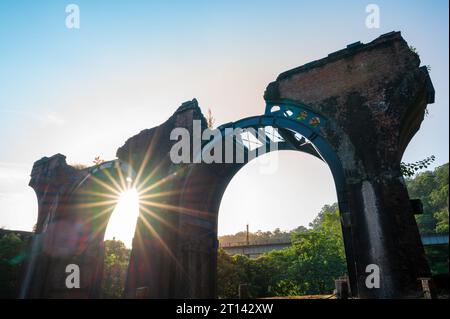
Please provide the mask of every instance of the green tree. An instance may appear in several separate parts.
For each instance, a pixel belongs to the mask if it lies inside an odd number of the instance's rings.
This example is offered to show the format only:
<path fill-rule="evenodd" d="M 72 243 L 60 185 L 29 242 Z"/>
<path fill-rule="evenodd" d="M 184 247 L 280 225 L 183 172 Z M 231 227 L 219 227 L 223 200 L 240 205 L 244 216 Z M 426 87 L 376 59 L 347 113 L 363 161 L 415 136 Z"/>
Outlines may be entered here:
<path fill-rule="evenodd" d="M 335 214 L 338 210 L 338 205 L 339 204 L 335 203 L 334 204 L 328 205 L 323 206 L 321 210 L 315 218 L 309 225 L 312 229 L 316 229 L 320 227 L 321 227 L 322 224 L 326 215 Z"/>
<path fill-rule="evenodd" d="M 409 194 L 411 198 L 417 198 L 422 200 L 424 210 L 423 214 L 416 216 L 419 231 L 423 234 L 434 233 L 448 233 L 449 229 L 449 212 L 448 208 L 449 196 L 449 163 L 436 168 L 434 171 L 427 171 L 419 174 L 414 178 L 406 179 Z M 440 246 L 426 246 L 425 250 L 433 275 L 442 274 L 448 274 L 448 245 L 442 245 Z"/>
<path fill-rule="evenodd" d="M 279 296 L 298 296 L 302 294 L 301 290 L 298 284 L 295 282 L 291 280 L 285 279 L 283 279 L 279 281 L 273 286 L 272 286 L 270 291 L 272 295 Z"/>
<path fill-rule="evenodd" d="M 411 163 L 406 163 L 402 162 L 400 166 L 401 171 L 403 176 L 411 178 L 412 177 L 418 172 L 423 169 L 425 169 L 429 167 L 435 160 L 435 156 L 431 155 L 423 160 Z M 428 112 L 428 110 L 426 110 L 426 115 Z"/>
<path fill-rule="evenodd" d="M 448 233 L 449 231 L 449 213 L 448 209 L 443 209 L 445 210 L 442 210 L 433 214 L 433 216 L 436 220 L 436 232 L 439 233 Z"/>
<path fill-rule="evenodd" d="M 437 168 L 433 171 L 427 171 L 420 173 L 414 178 L 410 178 L 406 180 L 408 191 L 411 198 L 422 199 L 424 213 L 416 217 L 417 223 L 421 234 L 432 233 L 448 232 L 448 201 L 449 197 L 448 193 L 449 189 L 449 165 L 448 163 Z"/>
<path fill-rule="evenodd" d="M 239 271 L 234 262 L 233 257 L 226 253 L 223 249 L 218 250 L 217 264 L 218 262 L 217 277 L 217 293 L 219 298 L 238 298 L 238 289 L 240 281 L 240 275 Z"/>
<path fill-rule="evenodd" d="M 435 178 L 438 188 L 431 190 L 430 198 L 432 205 L 436 208 L 436 212 L 432 215 L 436 220 L 436 233 L 448 233 L 449 229 L 449 212 L 448 208 L 449 198 L 449 165 L 447 164 L 439 167 L 435 170 Z"/>
<path fill-rule="evenodd" d="M 334 286 L 334 280 L 346 273 L 346 265 L 344 249 L 341 235 L 330 232 L 329 229 L 324 228 L 317 230 L 312 230 L 308 233 L 295 235 L 292 248 L 297 256 L 296 261 L 290 266 L 289 271 L 291 275 L 299 285 L 302 294 L 317 294 L 332 293 Z"/>
<path fill-rule="evenodd" d="M 282 231 L 279 229 L 275 229 L 273 232 L 269 231 L 264 231 L 259 230 L 256 232 L 249 232 L 249 239 L 250 243 L 264 243 L 271 242 L 290 241 L 290 232 Z M 247 237 L 247 233 L 244 231 L 231 235 L 227 235 L 221 236 L 220 235 L 219 240 L 222 245 L 237 243 L 242 243 L 246 242 Z M 303 226 L 299 226 L 297 230 L 301 231 L 306 230 Z"/>
<path fill-rule="evenodd" d="M 124 290 L 130 255 L 130 250 L 126 248 L 123 241 L 113 239 L 104 241 L 105 248 L 104 269 L 102 285 L 103 298 L 113 299 L 116 298 L 122 298 Z"/>

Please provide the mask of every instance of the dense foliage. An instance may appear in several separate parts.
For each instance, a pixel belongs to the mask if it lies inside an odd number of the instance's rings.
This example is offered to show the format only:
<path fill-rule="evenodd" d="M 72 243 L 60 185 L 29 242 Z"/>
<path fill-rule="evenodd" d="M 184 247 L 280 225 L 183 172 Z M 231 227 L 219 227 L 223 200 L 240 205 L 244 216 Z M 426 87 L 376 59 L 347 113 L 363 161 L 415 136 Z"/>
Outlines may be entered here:
<path fill-rule="evenodd" d="M 17 298 L 19 294 L 21 273 L 21 266 L 25 258 L 26 242 L 14 233 L 10 233 L 0 238 L 0 299 L 5 298 Z"/>
<path fill-rule="evenodd" d="M 426 171 L 418 174 L 415 178 L 411 178 L 406 181 L 410 197 L 420 199 L 423 204 L 424 213 L 416 217 L 417 223 L 421 234 L 448 233 L 449 229 L 449 212 L 448 208 L 449 198 L 449 163 L 437 168 L 433 171 Z M 425 249 L 433 275 L 444 274 L 448 274 L 449 269 L 448 250 L 448 245 L 441 245 L 439 246 L 426 246 Z"/>
<path fill-rule="evenodd" d="M 448 163 L 437 168 L 433 171 L 427 171 L 420 173 L 414 178 L 407 179 L 406 181 L 410 198 L 414 198 L 421 199 L 423 205 L 424 213 L 416 218 L 421 234 L 438 233 L 448 233 L 449 227 L 449 213 L 448 209 L 449 195 L 449 165 Z"/>
<path fill-rule="evenodd" d="M 288 248 L 270 252 L 256 259 L 251 259 L 242 255 L 230 256 L 224 250 L 219 250 L 218 257 L 218 297 L 223 298 L 238 298 L 239 284 L 247 284 L 249 292 L 251 297 L 283 296 L 292 296 L 310 294 L 323 294 L 332 293 L 334 286 L 334 280 L 339 277 L 345 275 L 346 269 L 345 256 L 338 212 L 336 205 L 324 207 L 316 219 L 311 224 L 311 228 L 307 230 L 303 228 L 298 231 L 294 231 L 290 233 L 293 244 Z"/>
<path fill-rule="evenodd" d="M 126 278 L 130 255 L 130 249 L 128 249 L 122 241 L 113 239 L 104 241 L 105 247 L 104 269 L 102 285 L 103 298 L 113 299 L 118 298 L 122 298 L 123 296 Z"/>

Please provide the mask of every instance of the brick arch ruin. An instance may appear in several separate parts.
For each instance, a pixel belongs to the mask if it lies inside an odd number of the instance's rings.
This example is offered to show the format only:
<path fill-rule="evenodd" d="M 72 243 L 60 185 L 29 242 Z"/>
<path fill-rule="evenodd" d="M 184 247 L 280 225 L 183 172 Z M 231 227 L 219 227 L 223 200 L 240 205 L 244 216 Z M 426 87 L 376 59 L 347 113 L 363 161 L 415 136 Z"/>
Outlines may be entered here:
<path fill-rule="evenodd" d="M 277 128 L 283 137 L 279 147 L 307 152 L 325 160 L 329 165 L 336 183 L 350 282 L 353 295 L 360 298 L 396 298 L 421 296 L 418 278 L 430 275 L 414 214 L 400 168 L 401 159 L 408 144 L 420 127 L 427 105 L 434 102 L 434 90 L 426 68 L 397 31 L 383 35 L 368 44 L 355 43 L 324 58 L 280 74 L 276 80 L 268 85 L 264 95 L 266 109 L 264 115 L 222 125 L 219 129 L 229 127 L 254 128 L 271 126 Z M 200 132 L 206 130 L 207 123 L 197 103 L 193 100 L 182 104 L 165 123 L 131 137 L 117 152 L 117 162 L 96 178 L 106 183 L 119 183 L 130 169 L 120 169 L 122 162 L 134 169 L 133 179 L 141 192 L 142 206 L 147 205 L 149 211 L 141 211 L 134 238 L 125 292 L 126 298 L 207 298 L 216 296 L 217 213 L 224 190 L 235 173 L 245 164 L 214 164 L 196 163 L 174 164 L 168 155 L 175 142 L 170 137 L 172 129 L 182 127 L 193 133 L 195 119 L 200 123 Z M 62 155 L 55 156 L 35 162 L 30 185 L 35 189 L 39 204 L 38 225 L 30 255 L 22 296 L 30 298 L 53 297 L 100 297 L 98 283 L 102 261 L 102 233 L 86 222 L 99 212 L 78 209 L 86 200 L 79 196 L 80 172 L 67 165 Z M 79 263 L 82 276 L 81 289 L 66 289 L 63 285 L 66 274 L 63 265 L 71 261 Z M 371 289 L 366 286 L 366 267 L 371 264 L 379 265 L 381 273 L 380 289 Z M 77 229 L 83 229 L 84 241 L 77 240 L 74 250 L 69 250 L 71 236 L 60 236 L 62 227 L 72 233 Z M 309 143 L 300 143 L 295 133 L 300 133 Z M 63 251 L 65 258 L 54 257 L 55 251 Z M 45 249 L 46 242 L 51 242 L 51 249 Z M 87 178 L 85 187 L 91 189 Z"/>

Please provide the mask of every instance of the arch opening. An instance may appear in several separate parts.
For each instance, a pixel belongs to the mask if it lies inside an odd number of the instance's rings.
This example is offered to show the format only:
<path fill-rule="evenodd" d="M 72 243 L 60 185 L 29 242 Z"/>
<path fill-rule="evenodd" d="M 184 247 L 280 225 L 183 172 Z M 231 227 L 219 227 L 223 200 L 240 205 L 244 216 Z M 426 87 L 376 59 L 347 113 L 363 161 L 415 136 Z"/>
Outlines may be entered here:
<path fill-rule="evenodd" d="M 331 295 L 334 288 L 334 280 L 346 275 L 347 266 L 333 177 L 327 164 L 308 153 L 282 150 L 265 154 L 248 163 L 235 174 L 227 186 L 221 200 L 218 216 L 218 232 L 219 246 L 217 264 L 217 297 L 222 298 L 238 298 L 242 293 L 250 297 L 298 297 L 305 295 Z M 261 174 L 261 167 L 276 161 L 278 169 L 270 174 Z M 306 270 L 314 261 L 316 269 Z M 275 263 L 280 265 L 276 270 L 269 265 Z M 246 225 L 251 226 L 246 231 Z"/>
<path fill-rule="evenodd" d="M 344 172 L 340 161 L 335 151 L 326 139 L 321 134 L 320 128 L 328 121 L 322 115 L 308 113 L 304 114 L 292 104 L 289 109 L 296 111 L 291 114 L 280 114 L 286 108 L 281 103 L 280 110 L 276 114 L 272 114 L 245 118 L 236 122 L 223 125 L 218 128 L 222 133 L 222 138 L 226 139 L 236 129 L 242 129 L 244 132 L 249 129 L 257 130 L 262 129 L 266 134 L 266 144 L 274 140 L 268 134 L 272 130 L 276 130 L 282 138 L 277 140 L 278 148 L 263 151 L 262 154 L 269 154 L 274 151 L 289 150 L 312 155 L 323 161 L 331 173 L 337 199 L 335 219 L 338 231 L 340 232 L 344 248 L 341 250 L 344 256 L 351 292 L 357 295 L 357 288 L 355 284 L 355 268 L 351 230 L 346 223 L 350 218 L 346 200 L 346 186 Z M 198 297 L 213 296 L 218 296 L 217 283 L 218 274 L 216 266 L 221 256 L 217 254 L 218 215 L 222 198 L 228 185 L 239 171 L 260 155 L 250 156 L 250 152 L 255 152 L 250 142 L 245 145 L 243 140 L 234 142 L 244 144 L 245 159 L 243 163 L 191 166 L 186 176 L 183 188 L 184 190 L 179 203 L 180 207 L 187 207 L 207 212 L 211 216 L 206 220 L 197 216 L 201 221 L 194 224 L 211 225 L 210 230 L 195 227 L 185 236 L 186 240 L 196 243 L 198 238 L 211 238 L 202 245 L 213 247 L 214 254 L 210 255 L 199 254 L 197 258 L 207 261 L 209 265 L 203 274 L 191 275 L 195 278 L 209 278 L 195 282 L 188 278 L 186 284 L 191 285 L 189 295 L 199 293 Z M 208 195 L 208 201 L 198 199 L 190 190 L 198 188 Z M 204 146 L 201 152 L 206 152 L 214 147 L 216 139 Z M 188 225 L 193 225 L 194 221 L 190 218 L 185 221 Z M 227 130 L 230 126 L 234 130 L 230 130 L 227 136 Z M 208 181 L 207 185 L 201 186 L 204 181 Z"/>
<path fill-rule="evenodd" d="M 102 298 L 112 299 L 123 298 L 124 295 L 128 269 L 129 265 L 133 238 L 139 213 L 139 196 L 136 188 L 131 188 L 123 191 L 120 195 L 117 203 L 109 219 L 106 229 L 103 243 L 104 247 L 103 272 L 102 273 L 101 294 Z"/>
<path fill-rule="evenodd" d="M 131 248 L 134 234 L 136 226 L 136 222 L 139 215 L 139 195 L 135 187 L 125 190 L 120 194 L 117 204 L 110 217 L 106 228 L 104 240 L 109 240 L 113 239 L 122 241 L 127 248 Z"/>
<path fill-rule="evenodd" d="M 293 214 L 300 215 L 296 221 L 299 225 L 307 226 L 314 218 L 323 205 L 337 202 L 333 178 L 327 164 L 306 153 L 287 150 L 281 150 L 276 152 L 271 152 L 258 157 L 240 169 L 233 177 L 227 187 L 221 200 L 219 211 L 218 235 L 225 235 L 244 230 L 245 226 L 248 222 L 253 230 L 291 229 L 292 223 L 271 219 L 277 208 L 282 214 L 278 214 L 278 218 L 289 218 L 292 222 Z M 223 213 L 230 217 L 227 223 L 222 221 Z M 246 217 L 236 211 L 249 212 L 254 212 Z M 268 172 L 265 168 L 271 165 L 275 168 Z M 233 227 L 233 223 L 239 223 L 239 227 Z M 266 220 L 260 220 L 266 216 Z"/>

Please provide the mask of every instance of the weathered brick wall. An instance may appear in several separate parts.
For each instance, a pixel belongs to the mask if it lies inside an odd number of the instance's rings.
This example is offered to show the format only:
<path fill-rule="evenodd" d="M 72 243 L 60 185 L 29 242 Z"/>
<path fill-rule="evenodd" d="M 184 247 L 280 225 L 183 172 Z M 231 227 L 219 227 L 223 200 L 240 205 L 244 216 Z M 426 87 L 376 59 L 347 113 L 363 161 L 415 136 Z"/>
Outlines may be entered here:
<path fill-rule="evenodd" d="M 300 101 L 320 113 L 333 120 L 324 132 L 337 151 L 347 158 L 342 164 L 350 169 L 350 164 L 358 165 L 357 161 L 362 160 L 367 165 L 384 170 L 390 165 L 398 165 L 405 148 L 409 140 L 419 127 L 427 104 L 433 102 L 432 86 L 425 68 L 419 68 L 420 62 L 418 55 L 411 50 L 398 31 L 380 37 L 368 44 L 354 44 L 345 49 L 331 54 L 327 57 L 283 73 L 266 90 L 265 99 L 269 101 L 280 101 L 285 100 Z M 414 118 L 404 121 L 410 113 L 416 113 Z M 352 160 L 349 155 L 353 152 L 358 152 Z M 374 153 L 379 155 L 376 159 Z"/>

